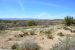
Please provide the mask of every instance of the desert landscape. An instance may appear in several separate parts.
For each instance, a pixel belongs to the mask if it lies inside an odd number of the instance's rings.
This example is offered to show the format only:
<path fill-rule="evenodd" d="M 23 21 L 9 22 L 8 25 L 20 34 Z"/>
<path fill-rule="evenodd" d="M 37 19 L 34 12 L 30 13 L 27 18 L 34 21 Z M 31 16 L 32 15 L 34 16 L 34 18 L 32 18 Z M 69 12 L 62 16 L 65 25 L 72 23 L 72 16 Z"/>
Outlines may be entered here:
<path fill-rule="evenodd" d="M 25 20 L 29 22 L 21 21 L 20 20 L 15 23 L 14 22 L 16 21 L 12 22 L 9 20 L 9 22 L 6 22 L 7 20 L 6 21 L 2 20 L 4 22 L 1 23 L 0 30 L 0 40 L 1 38 L 0 43 L 0 50 L 68 50 L 66 49 L 74 50 L 75 48 L 75 44 L 74 46 L 75 40 L 75 25 L 70 21 L 72 21 L 68 15 L 64 20 L 57 20 L 57 22 L 56 24 L 56 20 L 48 20 L 48 23 L 51 23 L 49 24 L 47 24 L 47 22 L 43 20 L 40 20 L 44 22 L 41 24 L 45 24 L 44 25 L 40 25 L 38 23 L 40 22 L 37 22 L 37 25 L 35 21 L 37 20 L 29 20 L 31 21 L 27 20 Z M 23 25 L 19 24 L 19 22 L 21 23 L 25 23 Z M 28 25 L 25 24 L 26 22 L 27 24 Z M 69 19 L 71 20 L 68 20 Z"/>
<path fill-rule="evenodd" d="M 75 50 L 75 0 L 0 0 L 0 50 Z"/>

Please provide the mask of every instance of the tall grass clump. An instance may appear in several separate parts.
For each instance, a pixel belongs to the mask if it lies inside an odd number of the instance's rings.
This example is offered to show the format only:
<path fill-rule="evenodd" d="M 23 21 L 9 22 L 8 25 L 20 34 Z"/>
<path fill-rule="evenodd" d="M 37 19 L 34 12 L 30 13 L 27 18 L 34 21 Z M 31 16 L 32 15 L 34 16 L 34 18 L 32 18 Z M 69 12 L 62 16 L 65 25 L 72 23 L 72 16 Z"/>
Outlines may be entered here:
<path fill-rule="evenodd" d="M 74 38 L 67 36 L 64 40 L 60 40 L 60 42 L 56 44 L 52 47 L 53 48 L 49 50 L 75 50 L 75 38 Z"/>

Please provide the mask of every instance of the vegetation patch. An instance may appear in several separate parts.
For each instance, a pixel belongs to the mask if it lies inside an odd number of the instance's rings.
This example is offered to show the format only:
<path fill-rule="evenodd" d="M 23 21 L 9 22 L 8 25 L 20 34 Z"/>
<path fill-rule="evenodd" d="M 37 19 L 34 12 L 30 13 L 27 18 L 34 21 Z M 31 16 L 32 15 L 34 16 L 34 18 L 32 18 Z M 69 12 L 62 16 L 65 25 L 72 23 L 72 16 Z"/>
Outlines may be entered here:
<path fill-rule="evenodd" d="M 45 31 L 45 35 L 46 35 L 48 39 L 53 39 L 54 38 L 52 34 L 52 30 L 47 30 Z"/>
<path fill-rule="evenodd" d="M 7 31 L 5 30 L 0 30 L 0 35 L 3 35 L 7 33 Z"/>
<path fill-rule="evenodd" d="M 35 32 L 35 30 L 31 30 L 29 31 L 30 35 L 36 35 Z"/>
<path fill-rule="evenodd" d="M 21 31 L 23 32 L 23 36 L 25 36 L 29 35 L 27 31 Z"/>
<path fill-rule="evenodd" d="M 73 17 L 69 16 L 67 16 L 66 18 L 65 16 L 64 22 L 66 26 L 69 26 L 73 24 L 73 19 L 74 21 Z"/>
<path fill-rule="evenodd" d="M 54 38 L 53 35 L 48 35 L 47 38 L 49 39 L 53 39 Z"/>
<path fill-rule="evenodd" d="M 27 41 L 20 43 L 22 44 L 16 44 L 11 47 L 12 50 L 15 50 L 13 49 L 18 50 L 40 50 L 40 46 L 35 42 L 31 41 L 33 40 L 28 41 L 30 40 L 25 40 Z"/>
<path fill-rule="evenodd" d="M 71 30 L 71 28 L 66 26 L 62 29 L 69 30 Z"/>
<path fill-rule="evenodd" d="M 64 40 L 60 40 L 59 38 L 59 42 L 53 46 L 50 50 L 75 50 L 75 38 L 70 37 L 66 36 Z"/>
<path fill-rule="evenodd" d="M 63 36 L 65 35 L 61 32 L 60 32 L 56 35 Z"/>

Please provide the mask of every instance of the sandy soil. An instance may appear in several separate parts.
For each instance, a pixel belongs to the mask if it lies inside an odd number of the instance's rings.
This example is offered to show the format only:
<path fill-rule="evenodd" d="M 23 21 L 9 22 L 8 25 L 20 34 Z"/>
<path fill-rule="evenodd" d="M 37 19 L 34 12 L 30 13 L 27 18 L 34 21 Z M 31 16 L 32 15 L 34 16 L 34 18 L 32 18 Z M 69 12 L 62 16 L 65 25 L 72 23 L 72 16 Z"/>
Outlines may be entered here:
<path fill-rule="evenodd" d="M 34 39 L 41 48 L 41 50 L 48 50 L 55 44 L 59 42 L 58 38 L 62 39 L 61 38 L 63 37 L 58 36 L 57 33 L 62 32 L 64 32 L 62 33 L 66 35 L 69 34 L 72 36 L 75 36 L 75 33 L 73 33 L 68 30 L 60 29 L 58 29 L 52 33 L 54 33 L 53 37 L 54 35 L 54 39 L 48 39 L 45 35 L 41 35 L 37 34 L 40 32 L 36 32 L 37 35 L 32 35 L 18 38 L 14 37 L 14 35 L 21 34 L 23 34 L 23 32 L 19 31 L 9 31 L 8 34 L 6 34 L 2 36 L 0 36 L 0 48 L 3 48 L 1 49 L 0 50 L 5 49 L 10 49 L 12 45 L 16 43 L 21 41 L 21 42 L 26 39 Z"/>

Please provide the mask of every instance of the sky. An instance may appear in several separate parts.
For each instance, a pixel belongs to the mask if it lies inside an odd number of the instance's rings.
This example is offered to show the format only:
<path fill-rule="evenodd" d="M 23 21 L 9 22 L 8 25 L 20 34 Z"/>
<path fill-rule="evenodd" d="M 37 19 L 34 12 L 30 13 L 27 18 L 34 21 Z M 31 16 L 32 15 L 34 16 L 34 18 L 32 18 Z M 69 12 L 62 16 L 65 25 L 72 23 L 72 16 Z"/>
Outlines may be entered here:
<path fill-rule="evenodd" d="M 62 19 L 66 16 L 75 16 L 75 0 L 0 0 L 0 18 L 30 18 L 43 19 Z"/>

